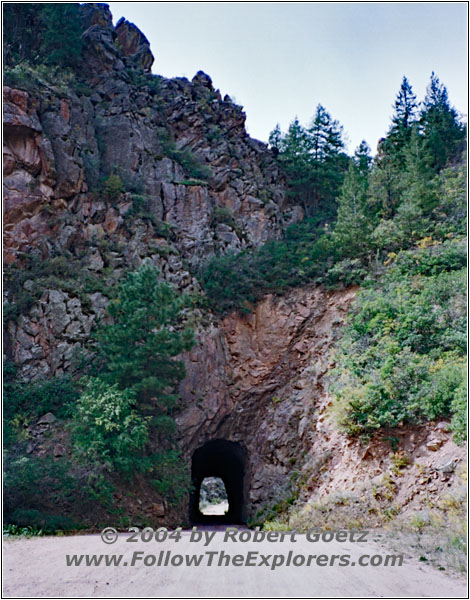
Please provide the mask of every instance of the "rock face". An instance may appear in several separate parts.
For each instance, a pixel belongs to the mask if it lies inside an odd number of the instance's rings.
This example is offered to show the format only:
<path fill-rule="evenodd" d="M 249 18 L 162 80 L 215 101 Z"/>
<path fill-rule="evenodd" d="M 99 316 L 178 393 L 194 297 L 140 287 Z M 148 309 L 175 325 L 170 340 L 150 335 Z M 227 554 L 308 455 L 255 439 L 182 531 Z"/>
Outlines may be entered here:
<path fill-rule="evenodd" d="M 133 58 L 137 65 L 141 66 L 145 73 L 149 73 L 154 60 L 153 55 L 150 50 L 150 44 L 146 38 L 135 25 L 122 18 L 116 24 L 117 44 L 119 44 L 121 52 L 124 56 Z"/>
<path fill-rule="evenodd" d="M 199 344 L 186 356 L 187 376 L 181 385 L 181 394 L 187 406 L 179 418 L 183 446 L 189 461 L 194 450 L 214 439 L 223 439 L 239 443 L 246 449 L 247 463 L 245 469 L 246 513 L 253 516 L 259 508 L 284 496 L 290 485 L 289 475 L 295 465 L 300 466 L 316 442 L 315 413 L 319 402 L 324 400 L 327 384 L 325 376 L 329 367 L 329 352 L 356 291 L 326 292 L 317 288 L 305 288 L 291 292 L 282 298 L 270 296 L 257 305 L 253 313 L 247 316 L 230 315 L 219 326 L 200 331 Z"/>
<path fill-rule="evenodd" d="M 125 237 L 122 222 L 133 201 L 153 220 L 171 227 L 178 253 L 191 264 L 195 264 L 217 252 L 259 245 L 268 239 L 279 236 L 288 221 L 299 216 L 299 208 L 287 205 L 284 183 L 271 153 L 264 144 L 250 138 L 245 131 L 245 115 L 240 107 L 221 97 L 208 76 L 200 72 L 190 81 L 183 78 L 168 80 L 149 73 L 153 59 L 146 37 L 132 24 L 122 19 L 114 29 L 106 5 L 85 5 L 82 10 L 88 27 L 83 34 L 85 53 L 84 82 L 31 80 L 27 91 L 4 88 L 5 140 L 4 159 L 6 198 L 6 261 L 12 265 L 22 253 L 38 249 L 44 257 L 70 249 L 75 256 L 86 243 L 112 235 L 114 240 Z M 103 182 L 112 173 L 121 178 L 122 192 L 113 196 L 104 194 Z M 149 238 L 159 238 L 146 220 L 140 229 Z M 141 247 L 133 256 L 134 261 L 143 257 Z"/>
<path fill-rule="evenodd" d="M 21 297 L 32 295 L 36 301 L 22 309 L 22 314 L 8 323 L 6 348 L 8 356 L 17 363 L 25 380 L 54 375 L 70 368 L 72 355 L 76 354 L 108 302 L 102 287 L 116 282 L 124 269 L 137 268 L 145 258 L 160 268 L 163 277 L 186 292 L 200 290 L 195 274 L 199 266 L 214 254 L 254 247 L 281 235 L 288 222 L 302 218 L 300 207 L 288 205 L 284 182 L 269 148 L 246 135 L 244 110 L 219 94 L 206 74 L 198 72 L 191 82 L 183 78 L 169 80 L 149 73 L 153 58 L 145 36 L 132 24 L 122 19 L 114 28 L 110 11 L 105 4 L 82 4 L 84 53 L 83 81 L 33 73 L 23 90 L 4 86 L 4 226 L 4 258 L 10 269 L 5 288 L 6 306 L 21 305 Z M 66 286 L 65 275 L 53 266 L 59 256 L 68 263 L 70 275 Z M 11 284 L 20 268 L 25 276 L 18 290 Z M 47 270 L 47 281 L 37 291 L 37 278 Z"/>

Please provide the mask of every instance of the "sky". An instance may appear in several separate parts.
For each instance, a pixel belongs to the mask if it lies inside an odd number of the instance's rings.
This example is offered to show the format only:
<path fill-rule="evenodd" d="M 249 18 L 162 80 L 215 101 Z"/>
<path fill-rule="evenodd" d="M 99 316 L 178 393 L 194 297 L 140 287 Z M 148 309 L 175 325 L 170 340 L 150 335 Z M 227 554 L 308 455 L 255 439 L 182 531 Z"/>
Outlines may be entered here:
<path fill-rule="evenodd" d="M 364 138 L 375 153 L 377 142 L 387 131 L 393 111 L 393 104 L 404 74 L 408 78 L 419 101 L 424 99 L 431 72 L 435 72 L 447 88 L 451 103 L 466 117 L 468 100 L 467 29 L 467 4 L 463 2 L 393 2 L 387 3 L 357 2 L 109 2 L 115 24 L 122 15 L 137 26 L 149 40 L 155 59 L 152 72 L 168 77 L 193 77 L 199 69 L 212 77 L 214 86 L 243 107 L 247 115 L 247 131 L 253 137 L 267 142 L 270 132 L 278 122 L 284 132 L 296 115 L 305 126 L 309 123 L 319 102 L 343 126 L 350 154 Z"/>

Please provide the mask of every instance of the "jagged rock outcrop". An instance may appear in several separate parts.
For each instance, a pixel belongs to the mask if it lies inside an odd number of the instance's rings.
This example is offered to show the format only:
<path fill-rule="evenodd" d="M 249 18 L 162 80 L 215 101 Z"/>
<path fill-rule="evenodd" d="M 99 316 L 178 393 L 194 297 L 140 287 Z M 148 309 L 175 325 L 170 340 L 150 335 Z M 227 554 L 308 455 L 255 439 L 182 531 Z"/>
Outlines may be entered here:
<path fill-rule="evenodd" d="M 103 178 L 114 172 L 121 178 L 124 192 L 121 196 L 129 201 L 132 193 L 143 197 L 147 212 L 157 220 L 174 228 L 176 246 L 186 260 L 196 264 L 214 253 L 229 248 L 236 250 L 279 236 L 286 222 L 299 211 L 287 205 L 282 178 L 273 158 L 265 145 L 249 138 L 244 128 L 245 116 L 241 108 L 228 100 L 223 100 L 207 75 L 199 72 L 191 82 L 183 78 L 168 80 L 147 73 L 152 60 L 147 41 L 134 25 L 121 20 L 114 29 L 106 5 L 84 5 L 84 19 L 89 27 L 83 32 L 86 74 L 84 81 L 77 85 L 70 81 L 48 82 L 40 78 L 28 83 L 29 92 L 6 88 L 4 95 L 6 124 L 5 146 L 6 188 L 9 192 L 8 205 L 21 202 L 27 212 L 27 224 L 23 210 L 6 213 L 6 260 L 12 264 L 20 252 L 28 252 L 41 245 L 37 238 L 43 233 L 41 252 L 46 256 L 55 250 L 64 251 L 60 241 L 64 227 L 76 227 L 74 250 L 93 236 L 109 235 L 102 224 L 108 218 L 117 230 L 119 217 L 113 202 L 107 201 L 100 186 Z M 33 240 L 17 234 L 28 224 L 36 235 Z M 47 229 L 52 213 L 58 218 L 52 233 Z M 84 214 L 82 208 L 91 204 L 93 213 Z"/>
<path fill-rule="evenodd" d="M 123 55 L 127 57 L 131 57 L 137 65 L 141 66 L 145 73 L 151 72 L 151 68 L 154 61 L 154 57 L 150 50 L 150 44 L 147 39 L 137 27 L 123 18 L 121 18 L 116 25 L 117 43 Z"/>
<path fill-rule="evenodd" d="M 114 29 L 108 6 L 103 4 L 82 5 L 84 50 L 83 81 L 47 77 L 47 71 L 33 72 L 23 89 L 4 87 L 5 128 L 4 145 L 4 258 L 11 269 L 30 270 L 33 283 L 38 278 L 31 261 L 43 266 L 56 257 L 65 257 L 76 279 L 89 280 L 89 274 L 104 285 L 115 283 L 124 269 L 137 267 L 146 257 L 159 267 L 163 277 L 186 291 L 200 290 L 195 274 L 197 268 L 214 254 L 258 245 L 280 235 L 288 222 L 301 218 L 300 209 L 287 203 L 283 178 L 267 146 L 247 136 L 242 108 L 221 97 L 206 74 L 198 72 L 191 82 L 183 78 L 167 79 L 147 73 L 153 60 L 146 38 L 132 24 L 121 20 Z M 37 303 L 18 320 L 9 321 L 7 347 L 25 379 L 53 375 L 70 367 L 70 356 L 90 330 L 106 299 L 96 300 L 102 285 L 85 292 L 53 289 L 49 281 L 36 297 Z M 7 305 L 18 301 L 17 295 L 30 293 L 27 282 L 17 291 L 7 282 L 5 293 Z M 65 314 L 63 327 L 58 325 L 57 306 L 50 298 L 65 292 Z"/>

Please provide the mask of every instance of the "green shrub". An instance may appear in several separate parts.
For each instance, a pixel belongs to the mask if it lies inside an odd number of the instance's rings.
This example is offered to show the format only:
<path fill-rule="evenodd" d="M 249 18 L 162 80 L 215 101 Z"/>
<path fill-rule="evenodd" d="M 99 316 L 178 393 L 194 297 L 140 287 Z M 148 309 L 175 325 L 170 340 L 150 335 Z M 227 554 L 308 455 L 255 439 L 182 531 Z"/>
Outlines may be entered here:
<path fill-rule="evenodd" d="M 65 417 L 79 396 L 79 389 L 77 383 L 73 381 L 69 375 L 63 375 L 47 380 L 38 380 L 28 383 L 23 383 L 19 380 L 7 381 L 6 386 L 4 400 L 4 412 L 5 418 L 12 418 L 18 411 L 27 412 L 38 417 L 48 412 L 52 412 L 59 417 Z"/>
<path fill-rule="evenodd" d="M 125 191 L 123 182 L 118 174 L 112 174 L 103 180 L 102 185 L 103 195 L 109 200 L 117 200 L 121 194 Z"/>
<path fill-rule="evenodd" d="M 15 524 L 4 524 L 3 529 L 3 533 L 4 537 L 19 536 L 30 537 L 43 535 L 44 532 L 40 529 L 30 526 L 19 526 Z"/>
<path fill-rule="evenodd" d="M 5 521 L 24 526 L 29 525 L 38 526 L 37 523 L 30 522 L 25 519 L 21 521 L 14 519 L 15 511 L 24 510 L 46 511 L 50 510 L 49 503 L 55 499 L 65 502 L 72 502 L 79 495 L 81 488 L 79 481 L 70 474 L 70 463 L 65 459 L 54 460 L 50 457 L 18 456 L 7 453 L 4 460 L 4 499 Z"/>
<path fill-rule="evenodd" d="M 153 481 L 156 488 L 159 493 L 166 498 L 170 505 L 174 506 L 178 506 L 187 495 L 191 485 L 191 479 L 188 466 L 184 461 L 179 451 L 175 450 L 168 450 L 154 456 L 152 461 Z"/>
<path fill-rule="evenodd" d="M 449 417 L 460 410 L 460 403 L 455 399 L 465 377 L 464 360 L 466 349 L 465 290 L 466 270 L 461 268 L 459 253 L 452 242 L 443 252 L 436 253 L 435 246 L 399 255 L 381 278 L 365 287 L 357 297 L 342 340 L 337 347 L 336 368 L 333 374 L 333 389 L 336 397 L 334 410 L 340 425 L 353 435 L 367 435 L 381 428 L 396 427 L 405 422 L 413 423 Z M 457 424 L 460 417 L 454 417 Z"/>
<path fill-rule="evenodd" d="M 54 533 L 58 531 L 69 531 L 79 529 L 82 525 L 67 515 L 60 515 L 47 513 L 34 509 L 16 509 L 11 515 L 9 519 L 11 523 L 20 528 L 27 529 L 33 532 L 38 532 L 34 534 L 39 536 L 39 532 L 46 534 L 49 533 Z"/>
<path fill-rule="evenodd" d="M 459 443 L 463 443 L 467 438 L 467 383 L 465 379 L 456 390 L 451 405 L 452 418 L 451 425 L 454 435 L 455 440 Z"/>
<path fill-rule="evenodd" d="M 3 401 L 5 446 L 8 447 L 16 441 L 19 431 L 18 426 L 35 419 L 48 412 L 53 412 L 57 417 L 62 418 L 68 416 L 80 393 L 78 385 L 68 375 L 58 376 L 48 380 L 38 380 L 28 383 L 24 383 L 16 377 L 16 369 L 13 364 L 7 362 L 4 373 Z"/>
<path fill-rule="evenodd" d="M 16 320 L 21 314 L 27 314 L 34 304 L 46 289 L 59 289 L 76 294 L 80 293 L 82 273 L 81 266 L 77 262 L 68 260 L 66 256 L 58 256 L 45 259 L 33 253 L 25 265 L 20 269 L 14 266 L 6 266 L 4 270 L 4 278 L 5 286 L 8 291 L 8 302 L 4 304 L 4 321 Z M 26 282 L 30 284 L 26 290 L 24 286 Z"/>
<path fill-rule="evenodd" d="M 423 382 L 423 402 L 422 409 L 425 415 L 431 420 L 450 415 L 457 392 L 464 384 L 466 380 L 466 371 L 463 359 L 459 359 L 455 356 L 444 357 L 445 362 L 441 359 L 433 367 L 431 375 L 427 383 Z"/>
<path fill-rule="evenodd" d="M 255 302 L 268 293 L 283 293 L 290 288 L 301 286 L 310 282 L 335 284 L 341 276 L 327 271 L 333 266 L 336 252 L 331 238 L 320 226 L 317 219 L 308 219 L 302 223 L 291 226 L 287 229 L 285 240 L 279 241 L 271 240 L 256 250 L 246 250 L 238 254 L 231 252 L 211 259 L 201 268 L 198 275 L 202 285 L 206 292 L 210 307 L 216 312 L 225 313 L 231 310 L 249 311 L 251 303 Z M 214 215 L 219 223 L 231 216 L 218 210 Z M 343 265 L 349 273 L 347 266 Z"/>
<path fill-rule="evenodd" d="M 115 385 L 110 385 L 95 378 L 91 378 L 86 382 L 86 386 L 76 405 L 71 426 L 72 437 L 78 456 L 93 464 L 105 465 L 110 471 L 116 469 L 126 475 L 130 475 L 136 470 L 142 470 L 141 453 L 148 440 L 148 426 L 149 418 L 142 417 L 135 409 L 135 393 L 129 390 L 121 390 Z"/>
<path fill-rule="evenodd" d="M 186 173 L 193 179 L 205 182 L 211 177 L 211 170 L 209 166 L 202 163 L 197 158 L 189 149 L 179 150 L 167 130 L 162 129 L 160 132 L 163 154 L 181 165 Z"/>

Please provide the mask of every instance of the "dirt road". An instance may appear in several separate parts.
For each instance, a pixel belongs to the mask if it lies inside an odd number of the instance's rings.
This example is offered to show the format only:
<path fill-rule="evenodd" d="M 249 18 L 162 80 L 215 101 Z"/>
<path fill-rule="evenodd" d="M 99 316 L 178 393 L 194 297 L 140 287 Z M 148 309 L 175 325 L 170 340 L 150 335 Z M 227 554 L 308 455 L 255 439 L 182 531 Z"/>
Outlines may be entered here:
<path fill-rule="evenodd" d="M 228 511 L 229 507 L 229 506 L 228 502 L 224 501 L 224 502 L 206 506 L 201 512 L 202 512 L 202 514 L 211 516 L 218 515 L 223 515 Z"/>
<path fill-rule="evenodd" d="M 116 543 L 106 545 L 98 535 L 9 539 L 4 541 L 4 597 L 163 597 L 167 598 L 190 597 L 258 597 L 262 598 L 337 597 L 467 597 L 464 580 L 453 578 L 413 559 L 405 559 L 402 566 L 359 566 L 360 560 L 369 562 L 374 554 L 380 557 L 372 560 L 383 562 L 389 552 L 374 542 L 372 534 L 367 541 L 308 541 L 304 535 L 277 541 L 240 541 L 238 532 L 233 539 L 227 539 L 225 531 L 200 531 L 202 540 L 196 541 L 196 535 L 188 531 L 183 532 L 180 540 L 126 542 L 130 534 L 119 534 Z M 122 556 L 120 566 L 105 566 L 103 557 L 100 566 L 66 566 L 66 556 L 86 554 Z M 185 555 L 202 556 L 200 566 L 187 566 Z M 250 558 L 255 566 L 235 565 L 247 560 L 248 552 L 258 552 Z M 231 560 L 229 567 L 217 563 Z M 341 566 L 346 560 L 351 564 Z M 243 557 L 234 559 L 235 554 Z M 206 535 L 213 536 L 209 541 Z"/>

